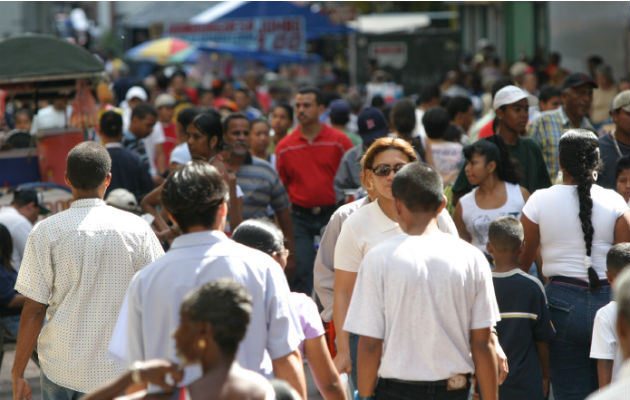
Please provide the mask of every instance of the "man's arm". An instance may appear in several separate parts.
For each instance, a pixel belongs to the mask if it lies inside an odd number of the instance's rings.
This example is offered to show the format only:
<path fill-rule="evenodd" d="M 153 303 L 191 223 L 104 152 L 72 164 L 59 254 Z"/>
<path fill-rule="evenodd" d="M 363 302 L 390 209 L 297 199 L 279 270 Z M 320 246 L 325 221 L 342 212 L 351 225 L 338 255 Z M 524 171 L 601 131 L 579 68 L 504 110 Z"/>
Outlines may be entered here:
<path fill-rule="evenodd" d="M 24 371 L 29 359 L 35 348 L 37 340 L 43 324 L 46 309 L 46 305 L 27 298 L 23 307 L 20 320 L 15 358 L 12 370 L 13 394 L 14 400 L 20 400 L 25 399 L 32 400 L 31 389 L 29 384 L 24 378 Z"/>
<path fill-rule="evenodd" d="M 159 143 L 155 145 L 155 160 L 157 169 L 159 174 L 163 174 L 167 169 L 167 164 L 166 157 L 164 149 L 164 145 L 163 143 Z"/>
<path fill-rule="evenodd" d="M 490 328 L 483 328 L 481 329 L 474 329 L 470 331 L 470 336 L 471 352 L 475 367 L 475 373 L 480 390 L 481 396 L 484 400 L 498 400 L 498 379 L 497 372 L 498 368 L 497 363 L 493 349 L 493 345 Z"/>
<path fill-rule="evenodd" d="M 542 374 L 543 394 L 545 398 L 549 395 L 550 382 L 550 371 L 549 350 L 549 346 L 547 342 L 536 342 L 537 352 Z M 599 371 L 599 363 L 598 365 L 598 373 Z"/>
<path fill-rule="evenodd" d="M 599 389 L 610 384 L 612 380 L 613 360 L 605 359 L 597 359 L 597 369 Z"/>
<path fill-rule="evenodd" d="M 286 381 L 301 395 L 302 399 L 306 400 L 307 396 L 306 383 L 302 361 L 299 351 L 296 348 L 296 350 L 284 356 L 272 360 L 273 372 L 275 377 Z"/>
<path fill-rule="evenodd" d="M 284 235 L 286 247 L 289 251 L 289 256 L 285 272 L 288 276 L 292 276 L 295 272 L 296 266 L 295 262 L 296 253 L 295 255 L 294 238 L 292 221 L 289 210 L 289 206 L 281 210 L 276 211 L 276 215 L 278 223 Z"/>
<path fill-rule="evenodd" d="M 358 344 L 357 367 L 357 376 L 358 392 L 360 397 L 372 397 L 378 376 L 378 370 L 381 360 L 383 340 L 366 336 L 360 336 Z"/>

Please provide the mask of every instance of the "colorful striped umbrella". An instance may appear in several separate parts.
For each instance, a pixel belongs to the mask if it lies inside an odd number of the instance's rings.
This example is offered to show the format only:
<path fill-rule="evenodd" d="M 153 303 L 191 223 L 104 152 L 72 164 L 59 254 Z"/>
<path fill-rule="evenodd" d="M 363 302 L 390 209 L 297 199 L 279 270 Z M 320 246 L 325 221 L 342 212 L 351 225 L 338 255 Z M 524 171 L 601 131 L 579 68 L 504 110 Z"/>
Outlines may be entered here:
<path fill-rule="evenodd" d="M 169 58 L 180 52 L 189 50 L 191 48 L 191 44 L 184 40 L 180 39 L 167 37 L 159 39 L 148 41 L 132 48 L 125 53 L 127 57 L 136 60 L 153 61 L 162 64 L 166 64 L 169 62 Z"/>

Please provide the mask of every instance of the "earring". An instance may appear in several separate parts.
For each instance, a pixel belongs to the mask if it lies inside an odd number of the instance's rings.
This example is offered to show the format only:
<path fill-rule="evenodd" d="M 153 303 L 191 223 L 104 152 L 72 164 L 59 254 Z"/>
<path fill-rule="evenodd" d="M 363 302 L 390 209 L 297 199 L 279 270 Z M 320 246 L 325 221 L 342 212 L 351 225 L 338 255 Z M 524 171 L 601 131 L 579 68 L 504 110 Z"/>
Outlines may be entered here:
<path fill-rule="evenodd" d="M 198 343 L 198 347 L 202 350 L 204 350 L 206 348 L 206 344 L 207 344 L 205 339 L 199 339 Z"/>

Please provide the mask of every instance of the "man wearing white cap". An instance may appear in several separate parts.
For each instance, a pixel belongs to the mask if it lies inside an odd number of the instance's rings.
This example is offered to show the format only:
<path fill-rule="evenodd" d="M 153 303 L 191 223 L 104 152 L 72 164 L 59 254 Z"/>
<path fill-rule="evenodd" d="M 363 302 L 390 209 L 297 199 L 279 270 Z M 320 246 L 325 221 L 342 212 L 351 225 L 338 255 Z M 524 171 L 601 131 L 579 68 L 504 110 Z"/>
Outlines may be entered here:
<path fill-rule="evenodd" d="M 528 94 L 516 86 L 508 85 L 496 92 L 493 102 L 493 106 L 496 115 L 494 132 L 503 139 L 507 146 L 511 156 L 517 160 L 520 168 L 521 178 L 520 184 L 531 193 L 538 189 L 549 187 L 551 183 L 540 147 L 533 139 L 524 136 L 528 118 Z M 453 192 L 459 197 L 473 189 L 466 178 L 463 166 L 453 188 Z"/>
<path fill-rule="evenodd" d="M 615 125 L 614 130 L 610 133 L 606 133 L 599 138 L 600 155 L 603 165 L 603 167 L 598 176 L 597 184 L 606 188 L 615 189 L 616 185 L 615 173 L 617 161 L 623 156 L 630 154 L 630 89 L 617 94 L 612 103 L 610 114 Z"/>
<path fill-rule="evenodd" d="M 120 107 L 123 111 L 123 130 L 125 131 L 129 129 L 129 125 L 131 120 L 131 115 L 132 111 L 135 107 L 137 105 L 148 100 L 148 97 L 146 92 L 142 87 L 138 86 L 134 86 L 129 88 L 125 96 L 125 101 L 121 103 Z"/>

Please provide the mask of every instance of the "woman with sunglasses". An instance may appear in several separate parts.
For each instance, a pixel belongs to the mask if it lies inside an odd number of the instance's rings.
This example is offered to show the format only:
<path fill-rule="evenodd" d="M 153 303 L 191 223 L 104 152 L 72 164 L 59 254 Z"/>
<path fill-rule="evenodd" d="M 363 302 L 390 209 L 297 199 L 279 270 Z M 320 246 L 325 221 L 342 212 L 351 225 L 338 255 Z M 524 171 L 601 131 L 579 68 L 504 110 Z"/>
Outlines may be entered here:
<path fill-rule="evenodd" d="M 523 208 L 521 220 L 524 228 L 525 244 L 521 260 L 522 269 L 527 270 L 536 256 L 539 246 L 543 262 L 542 273 L 551 280 L 545 289 L 556 335 L 549 343 L 551 380 L 555 399 L 560 400 L 584 398 L 598 387 L 596 360 L 589 358 L 594 318 L 597 310 L 609 302 L 611 291 L 606 276 L 606 254 L 614 244 L 630 241 L 630 211 L 624 199 L 617 193 L 594 184 L 600 162 L 598 137 L 590 131 L 581 129 L 570 129 L 559 140 L 559 162 L 562 173 L 563 183 L 533 193 Z"/>
<path fill-rule="evenodd" d="M 464 170 L 468 180 L 475 188 L 460 199 L 455 209 L 454 220 L 461 238 L 469 242 L 478 248 L 490 259 L 486 247 L 489 225 L 496 218 L 502 216 L 512 216 L 520 220 L 521 211 L 529 196 L 529 192 L 519 184 L 519 178 L 515 166 L 511 160 L 507 147 L 500 136 L 496 135 L 479 141 L 465 147 L 463 151 L 466 162 Z"/>
<path fill-rule="evenodd" d="M 334 361 L 339 372 L 350 373 L 356 388 L 356 346 L 359 338 L 342 330 L 361 261 L 366 253 L 374 246 L 388 239 L 403 233 L 397 222 L 394 200 L 391 190 L 394 174 L 408 163 L 417 161 L 416 153 L 410 144 L 403 139 L 386 137 L 378 139 L 368 148 L 361 161 L 366 189 L 374 191 L 376 200 L 353 213 L 343 224 L 335 249 L 334 262 L 335 269 L 333 318 L 337 334 L 337 355 Z M 457 230 L 449 214 L 445 210 L 437 217 L 440 230 L 457 235 Z"/>

